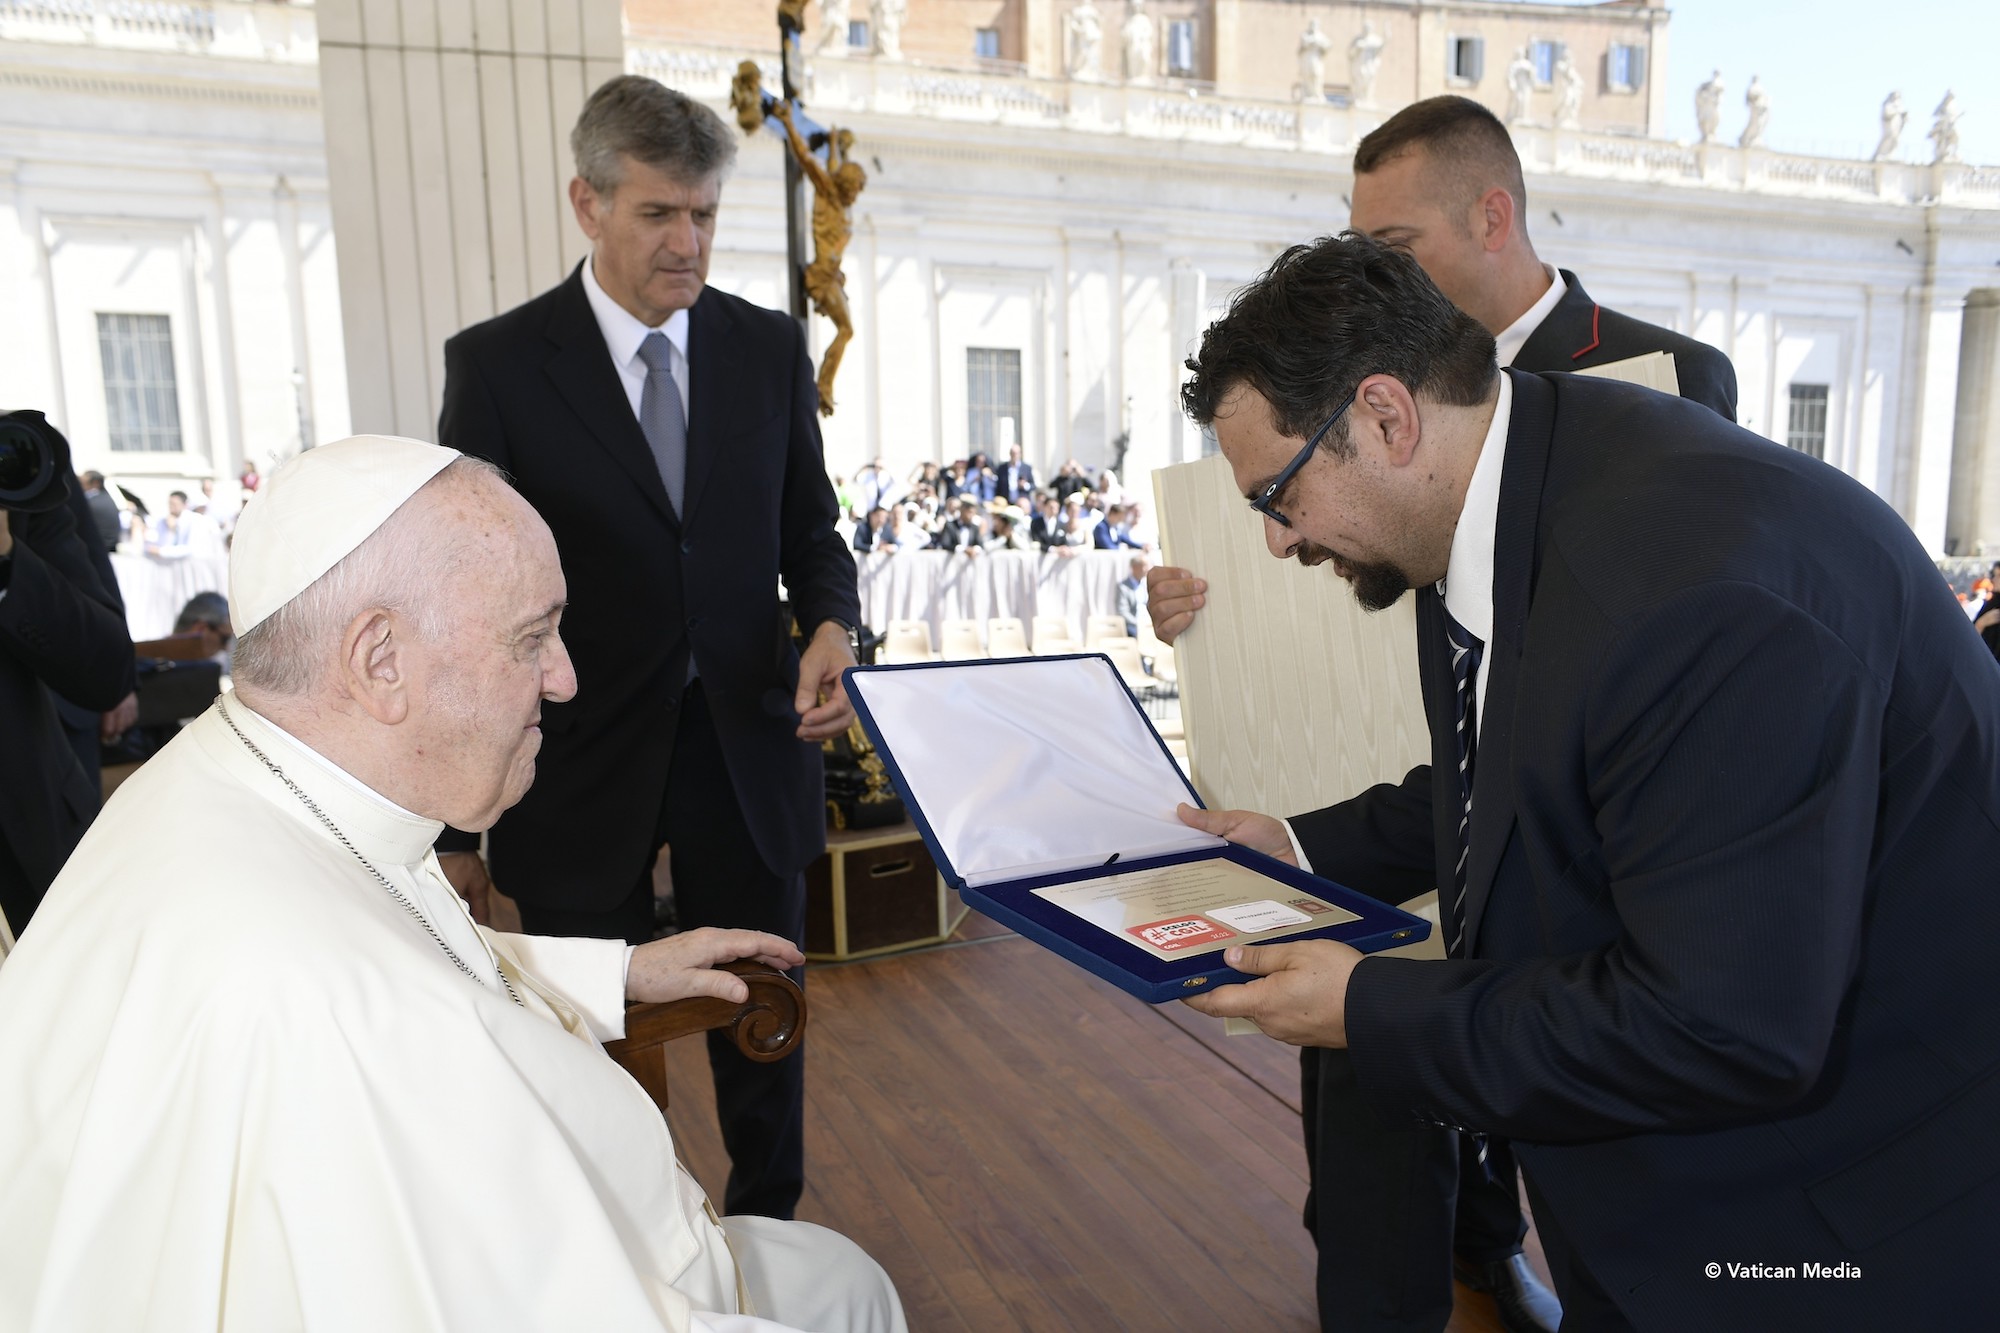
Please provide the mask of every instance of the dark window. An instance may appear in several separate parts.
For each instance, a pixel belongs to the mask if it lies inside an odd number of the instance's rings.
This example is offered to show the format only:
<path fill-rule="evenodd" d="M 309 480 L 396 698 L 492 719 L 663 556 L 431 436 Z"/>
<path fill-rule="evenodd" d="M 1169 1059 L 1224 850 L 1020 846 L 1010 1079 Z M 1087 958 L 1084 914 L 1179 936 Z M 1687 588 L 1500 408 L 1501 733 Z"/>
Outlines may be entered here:
<path fill-rule="evenodd" d="M 1534 69 L 1534 78 L 1539 85 L 1547 86 L 1553 83 L 1555 67 L 1561 48 L 1559 43 L 1545 40 L 1533 42 L 1530 47 L 1530 56 Z"/>
<path fill-rule="evenodd" d="M 1191 20 L 1173 20 L 1168 25 L 1167 41 L 1168 73 L 1177 76 L 1192 76 L 1196 74 L 1196 59 L 1195 22 Z"/>
<path fill-rule="evenodd" d="M 1021 353 L 1014 349 L 967 348 L 968 449 L 985 449 L 990 455 L 1002 445 L 1021 442 Z M 1001 419 L 1009 419 L 1014 423 L 1009 439 L 1003 442 Z"/>
<path fill-rule="evenodd" d="M 868 21 L 852 20 L 848 24 L 848 45 L 852 48 L 868 49 L 871 45 L 871 36 Z"/>
<path fill-rule="evenodd" d="M 182 449 L 170 320 L 164 315 L 98 313 L 97 321 L 106 403 L 109 447 L 118 452 L 176 452 Z"/>
<path fill-rule="evenodd" d="M 1483 77 L 1483 39 L 1475 37 L 1455 37 L 1450 39 L 1447 46 L 1448 78 L 1475 84 Z"/>
<path fill-rule="evenodd" d="M 1823 460 L 1825 456 L 1829 386 L 1793 383 L 1789 388 L 1789 415 L 1785 443 L 1791 448 Z"/>
<path fill-rule="evenodd" d="M 1640 88 L 1644 81 L 1646 50 L 1640 46 L 1614 43 L 1609 48 L 1606 59 L 1607 84 L 1613 91 L 1632 92 Z"/>
<path fill-rule="evenodd" d="M 974 56 L 984 59 L 998 59 L 1001 53 L 1000 34 L 996 28 L 978 28 L 974 34 Z"/>

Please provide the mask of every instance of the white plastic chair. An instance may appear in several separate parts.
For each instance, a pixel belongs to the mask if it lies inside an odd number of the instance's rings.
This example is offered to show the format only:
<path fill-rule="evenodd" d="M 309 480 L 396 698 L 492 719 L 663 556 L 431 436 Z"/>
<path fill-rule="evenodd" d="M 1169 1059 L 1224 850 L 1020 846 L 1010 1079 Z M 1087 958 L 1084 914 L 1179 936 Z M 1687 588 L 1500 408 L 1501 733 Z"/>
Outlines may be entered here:
<path fill-rule="evenodd" d="M 991 656 L 997 658 L 1031 656 L 1024 627 L 1020 619 L 1012 617 L 997 617 L 988 620 L 987 637 L 988 650 Z"/>
<path fill-rule="evenodd" d="M 1074 638 L 1070 624 L 1065 617 L 1035 616 L 1033 620 L 1033 654 L 1040 656 L 1076 653 L 1081 650 L 1081 646 Z"/>
<path fill-rule="evenodd" d="M 877 663 L 896 664 L 933 661 L 937 658 L 932 648 L 928 623 L 921 620 L 891 620 L 886 637 L 877 653 Z"/>
<path fill-rule="evenodd" d="M 945 661 L 981 660 L 987 657 L 987 650 L 981 642 L 978 622 L 970 619 L 955 619 L 945 621 L 942 627 L 940 658 Z"/>
<path fill-rule="evenodd" d="M 1127 687 L 1143 698 L 1154 690 L 1155 683 L 1145 672 L 1137 641 L 1127 636 L 1103 639 L 1095 649 L 1109 658 Z"/>
<path fill-rule="evenodd" d="M 1089 616 L 1086 623 L 1084 644 L 1086 651 L 1096 650 L 1104 640 L 1129 637 L 1123 617 L 1115 614 Z"/>

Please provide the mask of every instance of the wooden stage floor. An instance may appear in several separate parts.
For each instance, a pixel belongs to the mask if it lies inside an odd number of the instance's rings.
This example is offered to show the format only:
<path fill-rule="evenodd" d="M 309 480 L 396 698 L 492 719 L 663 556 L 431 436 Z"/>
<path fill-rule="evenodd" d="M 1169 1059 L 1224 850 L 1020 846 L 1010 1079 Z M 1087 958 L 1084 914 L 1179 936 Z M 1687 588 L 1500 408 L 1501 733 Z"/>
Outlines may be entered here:
<path fill-rule="evenodd" d="M 1220 1024 L 1177 1004 L 1155 1008 L 1140 1002 L 975 914 L 951 943 L 910 953 L 809 969 L 807 1186 L 799 1215 L 849 1234 L 880 1261 L 899 1287 L 913 1332 L 1197 1329 L 1265 1333 L 1316 1330 L 1312 1245 L 1299 1220 L 1307 1180 L 1300 1138 L 1296 1051 L 1263 1037 L 1223 1038 Z M 701 1041 L 673 1044 L 671 1123 L 685 1162 L 717 1200 L 726 1172 Z M 1461 1288 L 1449 1333 L 1499 1333 L 1489 1300 Z"/>

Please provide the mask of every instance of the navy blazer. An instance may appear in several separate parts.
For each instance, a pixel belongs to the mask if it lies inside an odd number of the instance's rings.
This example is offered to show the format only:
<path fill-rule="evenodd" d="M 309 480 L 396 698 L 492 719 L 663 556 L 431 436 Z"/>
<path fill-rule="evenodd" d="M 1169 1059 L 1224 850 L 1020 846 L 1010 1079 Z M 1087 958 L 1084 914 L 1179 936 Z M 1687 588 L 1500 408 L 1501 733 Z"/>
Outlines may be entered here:
<path fill-rule="evenodd" d="M 1680 396 L 1705 404 L 1729 421 L 1737 420 L 1737 383 L 1732 364 L 1720 350 L 1665 328 L 1599 306 L 1582 287 L 1574 272 L 1559 270 L 1566 285 L 1565 294 L 1519 350 L 1512 364 L 1518 368 L 1543 372 L 1578 371 L 1659 351 L 1673 354 Z"/>
<path fill-rule="evenodd" d="M 707 287 L 690 310 L 688 459 L 683 513 L 676 517 L 583 289 L 580 266 L 559 287 L 447 341 L 440 442 L 498 463 L 551 526 L 571 598 L 562 625 L 580 683 L 573 702 L 545 706 L 537 782 L 488 835 L 507 892 L 535 906 L 601 912 L 623 899 L 648 852 L 665 788 L 689 652 L 693 651 L 744 816 L 764 861 L 779 875 L 799 871 L 824 848 L 823 765 L 819 747 L 796 738 L 798 657 L 776 594 L 781 578 L 793 613 L 808 633 L 827 618 L 859 624 L 855 560 L 835 528 L 836 504 L 823 459 L 812 366 L 800 326 L 792 318 Z"/>
<path fill-rule="evenodd" d="M 1498 520 L 1492 658 L 1476 768 L 1467 897 L 1466 961 L 1364 960 L 1348 987 L 1348 1035 L 1361 1086 L 1392 1112 L 1506 1135 L 1573 1250 L 1639 1328 L 1969 1327 L 2000 1200 L 2000 1009 L 1989 962 L 2000 916 L 2000 676 L 1928 557 L 1898 515 L 1848 476 L 1667 396 L 1610 382 L 1517 372 Z M 1316 871 L 1394 901 L 1443 884 L 1456 857 L 1455 799 L 1431 775 L 1450 772 L 1449 669 L 1425 670 L 1433 764 L 1292 825 Z M 1710 1280 L 1707 1263 L 1855 1263 L 1861 1280 Z M 1441 597 L 1427 588 L 1418 601 L 1420 635 L 1442 635 Z"/>

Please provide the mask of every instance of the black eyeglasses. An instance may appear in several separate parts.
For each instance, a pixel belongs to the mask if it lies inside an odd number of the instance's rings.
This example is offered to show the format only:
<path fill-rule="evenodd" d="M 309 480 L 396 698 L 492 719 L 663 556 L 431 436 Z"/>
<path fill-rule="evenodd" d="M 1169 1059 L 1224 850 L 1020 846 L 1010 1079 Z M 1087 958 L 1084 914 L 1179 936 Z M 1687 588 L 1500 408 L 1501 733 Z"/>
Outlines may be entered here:
<path fill-rule="evenodd" d="M 1309 439 L 1301 450 L 1260 494 L 1248 501 L 1253 510 L 1287 528 L 1292 526 L 1290 520 L 1275 508 L 1275 500 L 1284 488 L 1309 461 L 1321 441 L 1353 403 L 1355 397 L 1351 396 Z"/>

